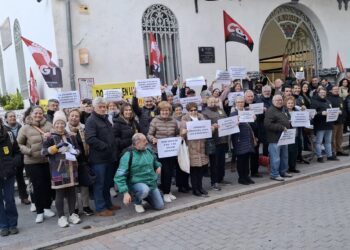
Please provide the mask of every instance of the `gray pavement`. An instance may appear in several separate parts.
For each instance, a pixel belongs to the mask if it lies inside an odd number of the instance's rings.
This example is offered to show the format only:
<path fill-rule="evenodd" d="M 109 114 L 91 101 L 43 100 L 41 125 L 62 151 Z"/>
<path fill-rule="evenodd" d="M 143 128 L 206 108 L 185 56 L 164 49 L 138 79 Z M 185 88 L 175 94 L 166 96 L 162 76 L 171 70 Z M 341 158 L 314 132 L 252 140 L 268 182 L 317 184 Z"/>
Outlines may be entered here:
<path fill-rule="evenodd" d="M 238 198 L 229 200 L 183 213 L 164 218 L 147 224 L 112 233 L 65 247 L 61 248 L 66 250 L 87 249 L 211 249 L 343 249 L 350 249 L 350 201 L 349 197 L 350 183 L 350 168 L 339 171 L 263 191 Z"/>
<path fill-rule="evenodd" d="M 117 212 L 115 216 L 107 218 L 103 218 L 95 216 L 90 217 L 82 216 L 83 223 L 62 229 L 57 226 L 57 217 L 51 218 L 46 220 L 41 224 L 35 224 L 35 214 L 29 211 L 29 206 L 21 205 L 17 199 L 19 214 L 19 228 L 20 234 L 0 239 L 0 249 L 34 249 L 61 246 L 65 244 L 72 243 L 85 239 L 133 226 L 174 214 L 234 197 L 270 188 L 275 186 L 285 184 L 269 180 L 268 172 L 266 168 L 260 167 L 261 171 L 264 175 L 264 178 L 254 179 L 256 184 L 247 186 L 237 185 L 237 174 L 227 170 L 225 179 L 233 182 L 233 185 L 229 185 L 223 186 L 223 190 L 219 192 L 209 190 L 210 198 L 201 198 L 195 197 L 189 194 L 181 194 L 176 192 L 176 186 L 172 187 L 173 193 L 179 198 L 173 202 L 167 205 L 164 211 L 156 211 L 148 210 L 143 214 L 136 214 L 132 206 L 128 207 L 123 206 L 121 210 Z M 322 173 L 348 167 L 350 166 L 350 157 L 342 157 L 340 162 L 328 162 L 321 164 L 314 163 L 310 165 L 297 165 L 301 172 L 286 182 L 288 183 Z M 114 203 L 121 205 L 122 203 L 121 197 L 114 198 Z M 209 189 L 209 178 L 205 178 L 205 187 Z M 240 216 L 233 213 L 232 216 Z"/>

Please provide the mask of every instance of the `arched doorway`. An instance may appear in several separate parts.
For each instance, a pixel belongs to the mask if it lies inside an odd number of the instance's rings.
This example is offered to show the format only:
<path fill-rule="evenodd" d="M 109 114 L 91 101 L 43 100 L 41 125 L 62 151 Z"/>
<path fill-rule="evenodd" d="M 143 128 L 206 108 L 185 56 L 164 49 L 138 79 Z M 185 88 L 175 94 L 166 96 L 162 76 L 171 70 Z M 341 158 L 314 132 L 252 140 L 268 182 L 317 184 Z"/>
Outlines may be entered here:
<path fill-rule="evenodd" d="M 277 78 L 295 77 L 296 72 L 304 72 L 305 78 L 308 79 L 314 75 L 318 75 L 318 70 L 322 68 L 322 51 L 319 37 L 315 28 L 309 17 L 301 10 L 289 4 L 280 6 L 271 13 L 267 19 L 263 27 L 260 40 L 260 49 L 259 54 L 260 70 L 272 81 Z M 283 66 L 289 65 L 288 68 Z"/>

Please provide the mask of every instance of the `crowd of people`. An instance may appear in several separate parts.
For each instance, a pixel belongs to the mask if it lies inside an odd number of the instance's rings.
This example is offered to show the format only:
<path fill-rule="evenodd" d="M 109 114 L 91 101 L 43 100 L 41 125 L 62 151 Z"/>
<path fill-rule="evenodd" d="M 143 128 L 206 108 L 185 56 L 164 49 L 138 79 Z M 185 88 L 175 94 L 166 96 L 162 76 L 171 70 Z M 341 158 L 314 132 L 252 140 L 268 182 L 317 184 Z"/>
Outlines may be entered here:
<path fill-rule="evenodd" d="M 175 97 L 184 98 L 196 95 L 196 91 L 187 87 L 185 82 L 180 86 L 176 80 L 170 88 L 165 85 L 161 86 L 162 97 L 145 97 L 141 108 L 135 89 L 132 100 L 108 101 L 102 97 L 82 100 L 80 108 L 60 110 L 58 99 L 49 100 L 47 113 L 41 106 L 32 106 L 25 112 L 23 121 L 17 121 L 15 111 L 10 111 L 5 114 L 4 120 L 0 119 L 0 221 L 1 237 L 18 233 L 17 225 L 18 217 L 15 201 L 15 180 L 17 181 L 18 193 L 22 204 L 29 205 L 32 212 L 36 212 L 35 223 L 41 223 L 57 214 L 59 227 L 68 227 L 70 223 L 77 224 L 81 222 L 80 215 L 113 216 L 120 206 L 112 203 L 111 188 L 123 196 L 123 202 L 126 206 L 133 201 L 136 213 L 142 213 L 148 207 L 158 210 L 164 209 L 164 203 L 169 203 L 177 198 L 174 194 L 173 180 L 175 180 L 177 192 L 190 193 L 199 197 L 208 197 L 208 190 L 204 188 L 202 182 L 204 176 L 210 177 L 211 191 L 219 192 L 227 184 L 233 183 L 225 177 L 226 152 L 232 151 L 232 162 L 236 163 L 239 184 L 246 185 L 254 184 L 254 178 L 263 177 L 259 170 L 259 160 L 263 157 L 269 161 L 271 180 L 281 181 L 291 177 L 293 173 L 299 173 L 296 163 L 309 163 L 310 159 L 303 159 L 302 150 L 314 151 L 318 163 L 324 163 L 322 144 L 328 161 L 336 161 L 338 156 L 348 156 L 342 147 L 343 133 L 347 132 L 350 122 L 350 104 L 349 79 L 345 78 L 338 84 L 332 84 L 328 80 L 315 77 L 310 81 L 292 79 L 285 82 L 278 78 L 272 83 L 263 85 L 259 82 L 245 90 L 240 81 L 234 81 L 220 89 L 204 85 L 200 94 L 202 98 L 202 104 L 191 102 L 184 106 L 177 102 Z M 160 158 L 157 151 L 157 140 L 171 137 L 181 137 L 188 146 L 190 169 L 189 174 L 181 169 L 176 156 Z M 254 122 L 238 122 L 239 132 L 228 136 L 219 136 L 219 119 L 237 116 L 239 121 L 239 112 L 250 109 L 250 104 L 263 103 L 263 113 L 254 115 Z M 295 143 L 287 145 L 278 145 L 281 134 L 292 127 L 291 113 L 305 110 L 315 110 L 310 127 L 296 127 Z M 188 121 L 211 120 L 212 138 L 192 140 L 188 138 Z M 338 120 L 329 122 L 326 118 L 328 108 L 339 108 Z M 229 99 L 230 92 L 243 92 L 243 96 L 237 96 L 232 103 Z M 27 186 L 24 177 L 24 169 L 29 181 Z M 65 199 L 68 205 L 68 211 L 64 211 Z M 54 200 L 56 212 L 50 208 Z M 90 201 L 91 197 L 94 202 L 93 211 Z"/>

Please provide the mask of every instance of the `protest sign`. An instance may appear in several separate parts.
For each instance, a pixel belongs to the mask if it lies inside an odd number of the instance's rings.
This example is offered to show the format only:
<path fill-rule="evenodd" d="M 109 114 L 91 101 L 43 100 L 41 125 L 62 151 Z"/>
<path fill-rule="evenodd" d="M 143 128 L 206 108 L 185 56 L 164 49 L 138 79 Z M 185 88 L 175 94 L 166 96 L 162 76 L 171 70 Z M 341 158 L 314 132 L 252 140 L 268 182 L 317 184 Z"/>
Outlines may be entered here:
<path fill-rule="evenodd" d="M 254 111 L 248 110 L 250 111 L 238 111 L 239 121 L 239 123 L 247 123 L 254 122 L 254 115 L 255 117 Z"/>
<path fill-rule="evenodd" d="M 292 127 L 309 127 L 310 125 L 310 117 L 309 112 L 305 111 L 294 111 L 296 112 L 291 112 L 291 123 Z"/>
<path fill-rule="evenodd" d="M 78 78 L 79 90 L 81 99 L 85 99 L 86 98 L 92 99 L 92 88 L 94 84 L 94 78 Z"/>
<path fill-rule="evenodd" d="M 139 98 L 150 97 L 155 96 L 159 96 L 161 95 L 160 80 L 159 78 L 149 78 L 151 79 L 137 80 L 135 81 L 136 95 Z"/>
<path fill-rule="evenodd" d="M 237 66 L 232 66 L 229 68 L 230 76 L 231 74 L 231 79 L 235 80 L 236 79 L 244 79 L 246 76 L 246 69 L 245 67 Z"/>
<path fill-rule="evenodd" d="M 60 108 L 71 108 L 80 107 L 80 96 L 78 91 L 68 91 L 64 92 L 59 92 L 58 95 L 58 99 L 60 106 Z"/>
<path fill-rule="evenodd" d="M 205 85 L 205 78 L 202 76 L 198 77 L 188 78 L 186 80 L 186 87 L 190 87 L 190 88 L 198 86 L 202 86 Z"/>
<path fill-rule="evenodd" d="M 233 134 L 238 133 L 240 132 L 238 124 L 238 116 L 234 116 L 230 117 L 221 119 L 218 120 L 218 124 L 219 128 L 218 129 L 218 133 L 219 137 L 225 136 Z"/>
<path fill-rule="evenodd" d="M 305 79 L 305 72 L 296 72 L 295 75 L 296 79 L 300 80 Z"/>
<path fill-rule="evenodd" d="M 168 138 L 158 139 L 157 144 L 158 157 L 161 158 L 163 158 L 177 156 L 178 154 L 179 147 L 182 139 L 181 137 L 170 137 Z"/>
<path fill-rule="evenodd" d="M 183 108 L 183 113 L 187 113 L 186 105 L 189 103 L 196 103 L 198 107 L 198 110 L 201 110 L 202 100 L 203 99 L 199 96 L 194 96 L 192 97 L 180 98 L 180 102 Z"/>
<path fill-rule="evenodd" d="M 219 88 L 221 90 L 222 85 L 230 85 L 231 83 L 231 76 L 229 72 L 224 70 L 217 70 L 216 73 L 216 82 L 213 87 L 215 88 Z"/>
<path fill-rule="evenodd" d="M 105 99 L 109 102 L 114 101 L 118 101 L 122 100 L 123 96 L 122 91 L 121 89 L 110 89 L 108 90 L 103 90 L 103 94 Z"/>
<path fill-rule="evenodd" d="M 279 146 L 293 144 L 295 143 L 296 131 L 296 129 L 288 129 L 287 131 L 283 131 L 279 140 L 277 144 Z"/>
<path fill-rule="evenodd" d="M 329 108 L 331 109 L 327 109 L 327 113 L 326 122 L 332 122 L 337 120 L 339 115 L 339 110 L 340 112 L 339 108 Z"/>
<path fill-rule="evenodd" d="M 228 95 L 229 106 L 234 106 L 236 98 L 238 97 L 236 96 L 243 96 L 244 98 L 244 92 L 230 92 Z"/>
<path fill-rule="evenodd" d="M 250 104 L 249 106 L 249 110 L 254 111 L 254 114 L 259 115 L 259 114 L 263 114 L 264 112 L 264 103 L 253 103 L 255 104 Z"/>
<path fill-rule="evenodd" d="M 187 136 L 188 140 L 196 140 L 200 139 L 211 138 L 212 136 L 211 121 L 209 120 L 202 120 L 198 121 L 194 121 L 186 122 L 187 131 Z"/>
<path fill-rule="evenodd" d="M 306 109 L 305 112 L 306 110 L 309 114 L 310 120 L 313 119 L 316 113 L 316 109 Z"/>

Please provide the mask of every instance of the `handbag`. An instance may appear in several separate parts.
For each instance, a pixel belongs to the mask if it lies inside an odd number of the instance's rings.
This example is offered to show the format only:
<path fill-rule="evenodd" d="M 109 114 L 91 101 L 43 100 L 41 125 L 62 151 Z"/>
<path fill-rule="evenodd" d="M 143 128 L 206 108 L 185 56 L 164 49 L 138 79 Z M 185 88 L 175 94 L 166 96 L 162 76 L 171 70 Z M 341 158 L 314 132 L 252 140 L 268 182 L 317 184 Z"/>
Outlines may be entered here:
<path fill-rule="evenodd" d="M 182 141 L 179 147 L 178 154 L 178 161 L 180 168 L 183 172 L 190 173 L 190 161 L 188 147 L 186 144 L 185 140 L 182 140 Z"/>

